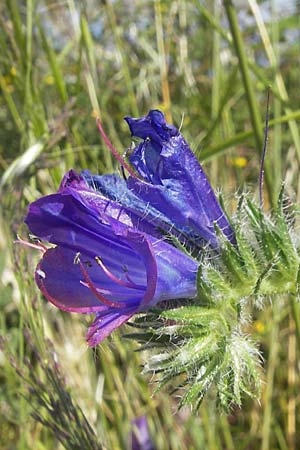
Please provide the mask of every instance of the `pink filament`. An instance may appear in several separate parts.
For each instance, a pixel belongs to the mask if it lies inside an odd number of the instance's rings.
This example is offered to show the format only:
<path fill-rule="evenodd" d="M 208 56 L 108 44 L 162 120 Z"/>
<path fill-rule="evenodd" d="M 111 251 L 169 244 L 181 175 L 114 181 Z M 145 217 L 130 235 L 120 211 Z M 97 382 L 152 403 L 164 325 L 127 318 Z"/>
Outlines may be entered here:
<path fill-rule="evenodd" d="M 138 178 L 134 171 L 132 169 L 124 160 L 119 154 L 112 144 L 107 136 L 104 131 L 100 120 L 99 117 L 96 119 L 98 128 L 103 139 L 105 143 L 108 147 L 116 159 L 120 162 L 121 166 L 125 168 L 132 177 L 137 178 Z"/>
<path fill-rule="evenodd" d="M 139 289 L 141 290 L 145 288 L 144 287 L 140 285 L 137 285 L 131 278 L 127 272 L 126 271 L 125 275 L 127 279 L 132 286 L 132 288 Z"/>
<path fill-rule="evenodd" d="M 127 275 L 126 276 L 128 280 L 128 282 L 125 281 L 118 278 L 110 271 L 99 257 L 95 257 L 96 261 L 102 269 L 107 276 L 113 281 L 118 284 L 125 287 L 141 290 L 145 290 L 143 286 L 140 286 L 131 281 Z"/>
<path fill-rule="evenodd" d="M 44 254 L 47 250 L 47 249 L 44 245 L 40 244 L 34 244 L 19 238 L 18 236 L 18 239 L 14 241 L 14 244 L 19 244 L 32 248 L 36 249 L 40 251 Z"/>
<path fill-rule="evenodd" d="M 124 304 L 118 303 L 120 302 L 115 302 L 111 301 L 102 295 L 101 295 L 92 281 L 86 269 L 83 264 L 79 261 L 80 268 L 84 277 L 86 283 L 89 289 L 90 289 L 100 302 L 105 304 L 110 307 L 119 308 L 124 308 Z"/>

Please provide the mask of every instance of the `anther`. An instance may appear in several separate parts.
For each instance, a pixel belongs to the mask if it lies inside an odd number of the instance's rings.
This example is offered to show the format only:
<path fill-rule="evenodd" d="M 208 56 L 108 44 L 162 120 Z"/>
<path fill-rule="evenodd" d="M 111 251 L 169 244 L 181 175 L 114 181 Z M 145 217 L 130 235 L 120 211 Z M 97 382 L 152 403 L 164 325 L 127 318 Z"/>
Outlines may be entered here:
<path fill-rule="evenodd" d="M 42 244 L 39 242 L 38 244 L 34 244 L 29 242 L 22 239 L 21 240 L 19 236 L 18 235 L 18 239 L 14 241 L 14 244 L 19 244 L 32 248 L 36 249 L 40 251 L 44 254 L 47 250 L 47 247 L 46 247 Z"/>
<path fill-rule="evenodd" d="M 81 256 L 80 252 L 77 252 L 74 258 L 73 263 L 75 264 L 79 264 L 80 262 L 80 256 Z"/>

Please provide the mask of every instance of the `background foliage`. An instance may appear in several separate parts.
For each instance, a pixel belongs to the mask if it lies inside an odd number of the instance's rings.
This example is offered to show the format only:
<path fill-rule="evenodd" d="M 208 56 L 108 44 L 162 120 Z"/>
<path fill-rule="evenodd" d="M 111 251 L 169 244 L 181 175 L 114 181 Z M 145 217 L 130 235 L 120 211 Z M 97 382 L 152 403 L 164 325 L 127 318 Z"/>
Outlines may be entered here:
<path fill-rule="evenodd" d="M 0 241 L 1 324 L 0 427 L 0 441 L 4 449 L 90 448 L 100 448 L 100 442 L 108 449 L 125 449 L 128 445 L 131 419 L 140 415 L 147 415 L 153 439 L 158 449 L 299 449 L 299 371 L 299 349 L 296 345 L 295 325 L 290 315 L 288 302 L 283 298 L 258 313 L 249 332 L 258 343 L 265 359 L 263 392 L 260 404 L 245 398 L 242 409 L 233 409 L 227 417 L 219 413 L 212 398 L 206 399 L 196 417 L 186 408 L 177 413 L 177 399 L 162 391 L 152 396 L 151 380 L 140 373 L 142 359 L 135 344 L 122 338 L 122 330 L 94 351 L 86 348 L 84 336 L 89 318 L 61 313 L 42 300 L 33 282 L 33 269 L 38 255 L 12 243 L 18 234 L 25 238 L 28 232 L 22 222 L 27 204 L 40 196 L 55 191 L 65 170 L 88 168 L 94 172 L 110 172 L 114 170 L 114 162 L 98 135 L 95 118 L 99 114 L 109 137 L 121 153 L 130 145 L 130 136 L 122 117 L 143 115 L 151 108 L 162 108 L 169 121 L 182 126 L 182 132 L 205 167 L 215 188 L 222 188 L 230 211 L 235 211 L 237 190 L 250 190 L 256 196 L 268 85 L 271 89 L 271 113 L 265 188 L 267 205 L 272 206 L 283 179 L 286 184 L 286 192 L 295 203 L 299 200 L 300 140 L 298 126 L 300 115 L 299 68 L 300 7 L 297 1 L 268 1 L 136 0 L 77 1 L 7 0 L 0 3 L 0 89 L 0 158 L 2 219 Z"/>

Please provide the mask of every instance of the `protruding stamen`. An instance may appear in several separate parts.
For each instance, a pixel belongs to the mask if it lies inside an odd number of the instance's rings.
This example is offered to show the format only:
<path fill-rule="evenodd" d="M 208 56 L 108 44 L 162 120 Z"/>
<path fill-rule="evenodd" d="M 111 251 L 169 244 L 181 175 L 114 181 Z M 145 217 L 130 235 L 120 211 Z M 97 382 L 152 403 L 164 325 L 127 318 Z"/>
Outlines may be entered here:
<path fill-rule="evenodd" d="M 107 136 L 104 131 L 100 120 L 99 117 L 96 119 L 98 128 L 103 139 L 105 143 L 108 147 L 116 159 L 118 160 L 122 167 L 124 167 L 132 177 L 137 178 L 139 178 L 138 177 L 133 170 L 124 160 L 119 154 L 112 144 Z"/>
<path fill-rule="evenodd" d="M 34 244 L 24 240 L 19 237 L 18 238 L 18 239 L 14 241 L 14 244 L 19 244 L 32 248 L 36 249 L 40 251 L 44 254 L 47 250 L 47 249 L 44 245 L 40 243 L 38 244 Z"/>
<path fill-rule="evenodd" d="M 126 287 L 139 290 L 143 290 L 145 289 L 143 286 L 135 284 L 135 283 L 130 280 L 127 282 L 116 277 L 105 265 L 100 257 L 96 256 L 95 259 L 97 263 L 102 269 L 104 272 L 111 280 L 120 285 Z"/>

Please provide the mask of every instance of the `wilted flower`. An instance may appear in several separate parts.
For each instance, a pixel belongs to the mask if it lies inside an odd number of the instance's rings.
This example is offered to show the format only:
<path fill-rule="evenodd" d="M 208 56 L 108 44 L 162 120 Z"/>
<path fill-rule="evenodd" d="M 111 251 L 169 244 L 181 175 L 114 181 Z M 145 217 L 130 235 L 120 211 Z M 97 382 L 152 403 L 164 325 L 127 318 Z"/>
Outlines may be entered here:
<path fill-rule="evenodd" d="M 87 334 L 88 345 L 97 345 L 114 330 L 138 312 L 143 311 L 164 300 L 196 297 L 196 276 L 199 263 L 190 256 L 166 242 L 164 236 L 167 232 L 199 245 L 204 241 L 216 248 L 217 240 L 214 229 L 215 222 L 230 240 L 234 240 L 231 228 L 199 164 L 178 130 L 165 122 L 163 113 L 151 110 L 148 116 L 138 119 L 127 118 L 132 134 L 143 139 L 128 159 L 139 175 L 130 170 L 131 176 L 125 181 L 117 175 L 94 176 L 85 171 L 80 175 L 72 170 L 66 174 L 57 193 L 43 197 L 31 204 L 25 221 L 32 233 L 41 239 L 56 246 L 45 251 L 36 271 L 36 281 L 41 291 L 49 301 L 62 310 L 84 313 L 96 313 L 96 317 Z"/>

